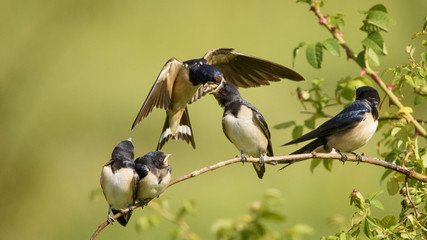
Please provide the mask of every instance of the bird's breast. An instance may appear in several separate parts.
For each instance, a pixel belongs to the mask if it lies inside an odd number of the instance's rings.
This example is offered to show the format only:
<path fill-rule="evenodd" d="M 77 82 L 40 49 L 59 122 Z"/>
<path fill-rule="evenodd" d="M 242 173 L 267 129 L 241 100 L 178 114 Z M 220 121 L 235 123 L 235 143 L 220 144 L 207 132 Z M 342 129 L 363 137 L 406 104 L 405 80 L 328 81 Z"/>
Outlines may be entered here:
<path fill-rule="evenodd" d="M 145 200 L 143 199 L 145 199 L 158 197 L 166 188 L 169 183 L 171 179 L 171 177 L 170 173 L 166 174 L 162 176 L 162 180 L 159 184 L 159 177 L 155 175 L 150 171 L 149 172 L 144 178 L 140 180 L 138 184 L 138 188 L 137 199 Z"/>
<path fill-rule="evenodd" d="M 186 67 L 180 70 L 180 71 L 177 75 L 175 82 L 174 82 L 172 98 L 172 107 L 170 107 L 176 111 L 186 106 L 186 104 L 188 104 L 195 94 L 200 86 L 201 85 L 198 85 L 194 86 L 190 80 L 189 77 L 189 71 Z"/>
<path fill-rule="evenodd" d="M 118 209 L 127 208 L 129 204 L 133 204 L 134 198 L 133 200 L 136 183 L 136 173 L 134 169 L 128 168 L 121 168 L 113 173 L 110 166 L 105 166 L 102 171 L 101 176 L 101 185 L 103 189 L 106 199 L 113 209 Z"/>
<path fill-rule="evenodd" d="M 252 110 L 246 107 L 242 106 L 236 115 L 230 114 L 232 113 L 226 114 L 223 118 L 223 128 L 231 142 L 237 147 L 239 151 L 242 151 L 246 154 L 256 157 L 258 157 L 260 151 L 265 153 L 268 145 L 268 140 L 262 131 L 259 126 L 254 123 Z"/>

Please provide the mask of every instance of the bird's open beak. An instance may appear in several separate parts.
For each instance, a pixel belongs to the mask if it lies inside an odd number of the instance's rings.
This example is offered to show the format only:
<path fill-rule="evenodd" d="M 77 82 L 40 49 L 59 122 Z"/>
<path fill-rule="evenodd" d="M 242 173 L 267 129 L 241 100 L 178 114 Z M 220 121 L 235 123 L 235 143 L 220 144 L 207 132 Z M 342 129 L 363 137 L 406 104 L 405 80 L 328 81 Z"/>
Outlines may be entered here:
<path fill-rule="evenodd" d="M 164 164 L 168 165 L 168 158 L 173 154 L 166 154 L 163 161 L 164 163 Z"/>
<path fill-rule="evenodd" d="M 131 137 L 126 140 L 132 142 L 132 138 Z"/>

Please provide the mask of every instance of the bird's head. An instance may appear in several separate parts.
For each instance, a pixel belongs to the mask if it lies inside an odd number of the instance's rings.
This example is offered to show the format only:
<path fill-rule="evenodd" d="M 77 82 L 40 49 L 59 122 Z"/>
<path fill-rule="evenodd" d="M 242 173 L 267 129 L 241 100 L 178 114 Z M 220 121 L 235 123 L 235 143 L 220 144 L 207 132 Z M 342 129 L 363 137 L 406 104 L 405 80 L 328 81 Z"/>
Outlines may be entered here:
<path fill-rule="evenodd" d="M 223 75 L 221 71 L 215 67 L 210 65 L 204 64 L 205 65 L 200 65 L 192 67 L 190 70 L 190 79 L 193 84 L 193 85 L 204 84 L 208 83 L 209 84 L 219 84 L 224 80 Z"/>
<path fill-rule="evenodd" d="M 112 159 L 118 159 L 129 160 L 133 160 L 134 158 L 134 147 L 131 138 L 128 139 L 123 141 L 118 144 L 114 149 L 112 153 Z"/>
<path fill-rule="evenodd" d="M 356 100 L 365 100 L 372 104 L 373 106 L 378 107 L 378 106 L 380 102 L 380 97 L 376 89 L 373 88 L 368 86 L 364 86 L 362 87 L 356 88 Z"/>
<path fill-rule="evenodd" d="M 242 99 L 241 98 L 241 96 L 236 86 L 233 84 L 224 80 L 223 80 L 217 88 L 213 94 L 217 100 L 220 105 L 223 106 L 227 105 L 227 103 Z"/>
<path fill-rule="evenodd" d="M 155 167 L 160 169 L 168 166 L 168 158 L 172 155 L 170 154 L 166 154 L 162 152 L 158 151 L 152 151 L 137 159 L 137 163 L 140 164 L 147 165 L 151 165 L 151 163 Z"/>

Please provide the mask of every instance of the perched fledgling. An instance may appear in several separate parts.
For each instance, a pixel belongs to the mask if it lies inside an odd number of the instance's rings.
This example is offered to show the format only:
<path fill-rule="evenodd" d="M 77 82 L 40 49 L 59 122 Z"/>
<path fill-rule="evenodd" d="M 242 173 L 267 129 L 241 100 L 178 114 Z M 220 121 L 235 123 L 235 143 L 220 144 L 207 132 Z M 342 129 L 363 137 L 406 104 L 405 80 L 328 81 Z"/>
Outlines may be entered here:
<path fill-rule="evenodd" d="M 146 205 L 146 200 L 150 200 L 158 196 L 165 190 L 169 183 L 171 179 L 171 169 L 168 163 L 168 159 L 171 154 L 165 154 L 162 152 L 157 151 L 153 151 L 148 153 L 143 156 L 136 159 L 135 162 L 135 167 L 139 177 L 137 196 L 137 201 L 138 199 L 141 206 Z"/>
<path fill-rule="evenodd" d="M 118 213 L 122 209 L 130 207 L 130 211 L 120 216 L 117 220 L 122 226 L 126 226 L 132 214 L 132 205 L 134 204 L 136 195 L 136 189 L 139 177 L 135 170 L 134 157 L 134 147 L 130 139 L 128 139 L 119 143 L 112 152 L 111 160 L 105 164 L 101 172 L 100 183 L 105 197 L 108 203 L 108 216 L 107 220 L 112 225 L 114 220 L 110 215 L 110 210 L 114 214 Z"/>
<path fill-rule="evenodd" d="M 380 98 L 378 92 L 373 88 L 368 86 L 364 86 L 356 89 L 356 98 L 354 102 L 349 105 L 343 110 L 335 116 L 324 123 L 317 128 L 310 132 L 281 146 L 284 146 L 297 143 L 316 138 L 316 139 L 300 149 L 290 154 L 310 153 L 311 152 L 328 153 L 335 149 L 342 157 L 341 161 L 345 161 L 348 157 L 342 152 L 348 152 L 354 154 L 361 162 L 361 155 L 352 152 L 366 144 L 375 132 L 378 124 L 378 112 L 377 108 L 380 102 Z M 283 169 L 296 161 L 294 161 L 282 168 Z"/>
<path fill-rule="evenodd" d="M 156 150 L 160 150 L 165 143 L 170 139 L 182 139 L 191 144 L 195 149 L 195 144 L 194 137 L 187 108 L 187 104 L 194 102 L 203 96 L 208 92 L 216 88 L 224 78 L 239 87 L 254 87 L 262 85 L 269 85 L 269 81 L 278 81 L 282 78 L 299 81 L 304 78 L 294 71 L 283 66 L 263 59 L 237 52 L 230 48 L 221 48 L 208 51 L 203 58 L 181 62 L 175 58 L 168 60 L 159 74 L 146 99 L 133 124 L 132 129 L 150 113 L 155 108 L 161 108 L 166 110 L 166 118 L 162 132 Z"/>
<path fill-rule="evenodd" d="M 224 112 L 222 122 L 223 131 L 227 138 L 234 144 L 241 154 L 242 161 L 246 161 L 246 157 L 244 154 L 255 157 L 259 157 L 259 163 L 253 163 L 254 169 L 261 180 L 265 172 L 264 157 L 264 153 L 268 156 L 273 156 L 273 152 L 270 140 L 270 133 L 266 122 L 260 112 L 252 105 L 243 99 L 242 98 L 236 86 L 229 82 L 223 81 L 214 93 L 214 95 L 220 106 L 224 107 Z"/>

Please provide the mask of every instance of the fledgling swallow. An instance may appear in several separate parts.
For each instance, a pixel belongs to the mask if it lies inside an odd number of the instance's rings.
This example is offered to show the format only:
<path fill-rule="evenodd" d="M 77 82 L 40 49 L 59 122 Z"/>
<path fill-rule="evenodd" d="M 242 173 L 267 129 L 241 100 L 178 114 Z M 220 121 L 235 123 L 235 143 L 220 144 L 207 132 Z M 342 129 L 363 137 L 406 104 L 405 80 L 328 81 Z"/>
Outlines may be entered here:
<path fill-rule="evenodd" d="M 181 62 L 175 58 L 168 60 L 158 76 L 134 122 L 132 126 L 132 129 L 150 113 L 153 108 L 161 108 L 166 110 L 166 118 L 162 132 L 156 150 L 160 150 L 165 143 L 170 139 L 182 139 L 191 144 L 195 149 L 195 143 L 187 108 L 187 104 L 194 102 L 217 87 L 224 78 L 239 87 L 254 87 L 262 85 L 269 85 L 269 81 L 280 81 L 281 78 L 286 78 L 297 81 L 303 80 L 303 77 L 294 71 L 281 65 L 259 58 L 240 53 L 231 48 L 212 49 L 206 53 L 203 58 Z"/>
<path fill-rule="evenodd" d="M 114 220 L 110 215 L 111 210 L 115 214 L 121 210 L 129 207 L 130 211 L 117 218 L 117 220 L 122 226 L 126 226 L 132 214 L 132 205 L 134 204 L 136 195 L 136 189 L 139 177 L 135 169 L 134 158 L 134 147 L 130 139 L 128 139 L 119 143 L 112 152 L 111 160 L 105 164 L 101 172 L 100 183 L 105 197 L 108 203 L 108 216 L 107 221 L 112 225 Z"/>
<path fill-rule="evenodd" d="M 136 159 L 135 164 L 136 170 L 139 176 L 138 188 L 137 195 L 136 199 L 139 200 L 140 205 L 142 206 L 146 205 L 147 201 L 159 196 L 167 187 L 171 179 L 171 169 L 168 163 L 168 159 L 171 154 L 165 154 L 162 152 L 157 151 L 153 151 L 148 153 L 143 156 Z"/>
<path fill-rule="evenodd" d="M 354 102 L 349 105 L 338 114 L 310 132 L 281 146 L 284 146 L 297 143 L 316 138 L 316 139 L 300 149 L 290 154 L 310 153 L 311 152 L 328 153 L 335 149 L 342 157 L 343 162 L 348 158 L 343 152 L 353 153 L 361 162 L 361 156 L 353 151 L 365 145 L 375 132 L 378 124 L 378 112 L 377 108 L 380 102 L 380 98 L 378 93 L 374 88 L 367 86 L 356 88 L 356 98 Z M 295 162 L 295 161 L 286 165 L 286 167 Z"/>
<path fill-rule="evenodd" d="M 246 161 L 246 157 L 244 154 L 255 157 L 259 157 L 259 163 L 253 163 L 254 169 L 261 180 L 265 172 L 264 155 L 273 156 L 273 151 L 270 139 L 270 133 L 266 122 L 260 112 L 251 104 L 242 98 L 236 86 L 229 82 L 223 81 L 218 88 L 215 90 L 214 95 L 218 102 L 224 109 L 222 121 L 223 132 L 229 140 L 234 144 L 241 154 L 242 161 Z"/>

